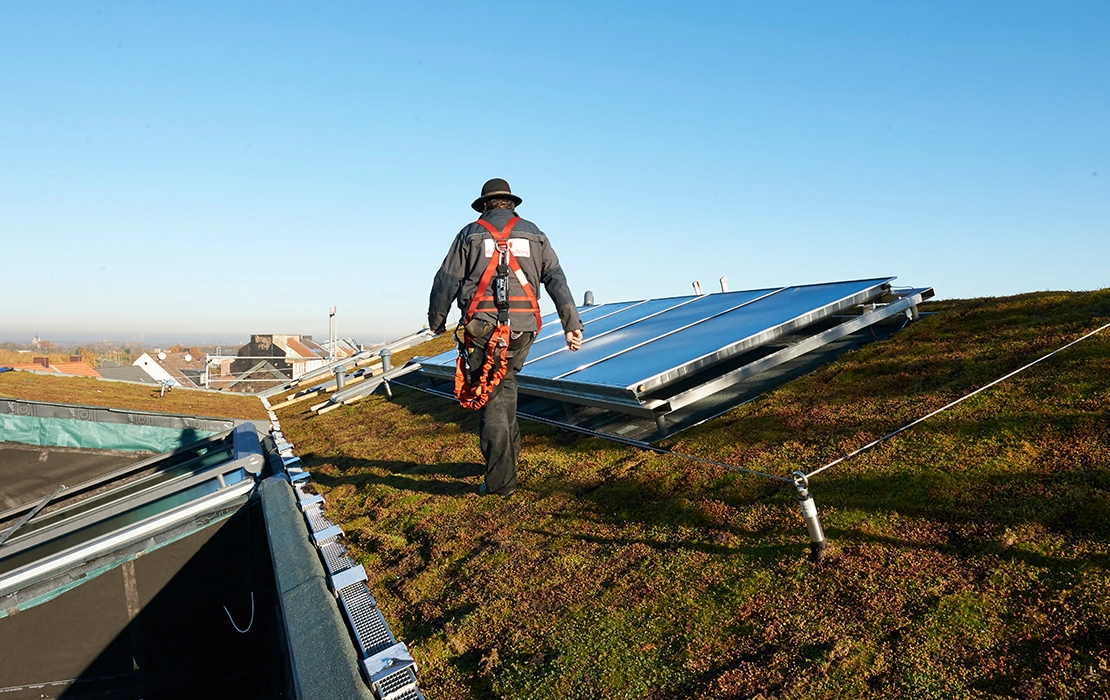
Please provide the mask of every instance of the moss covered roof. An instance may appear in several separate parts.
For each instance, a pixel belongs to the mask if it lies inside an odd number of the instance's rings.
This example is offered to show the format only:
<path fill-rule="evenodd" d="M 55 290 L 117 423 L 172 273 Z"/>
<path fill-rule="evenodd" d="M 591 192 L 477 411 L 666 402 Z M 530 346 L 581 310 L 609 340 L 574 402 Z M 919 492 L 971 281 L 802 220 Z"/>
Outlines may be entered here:
<path fill-rule="evenodd" d="M 51 376 L 26 372 L 6 372 L 0 375 L 0 396 L 28 400 L 200 416 L 257 420 L 267 420 L 267 414 L 258 397 L 174 388 L 162 395 L 160 386 L 121 382 L 101 381 L 93 378 L 64 376 Z"/>
<path fill-rule="evenodd" d="M 343 527 L 395 634 L 407 642 L 420 666 L 420 683 L 429 698 L 993 697 L 1091 697 L 1110 693 L 1110 658 L 1105 645 L 1110 613 L 1110 334 L 1105 332 L 815 478 L 811 488 L 831 544 L 826 557 L 812 563 L 793 487 L 524 422 L 520 491 L 510 499 L 477 496 L 483 470 L 475 432 L 478 417 L 442 399 L 395 387 L 393 401 L 377 396 L 319 417 L 297 404 L 279 411 L 282 427 L 327 499 L 328 516 Z M 667 442 L 683 452 L 779 474 L 819 466 L 949 402 L 1110 320 L 1110 290 L 933 302 L 922 321 Z"/>

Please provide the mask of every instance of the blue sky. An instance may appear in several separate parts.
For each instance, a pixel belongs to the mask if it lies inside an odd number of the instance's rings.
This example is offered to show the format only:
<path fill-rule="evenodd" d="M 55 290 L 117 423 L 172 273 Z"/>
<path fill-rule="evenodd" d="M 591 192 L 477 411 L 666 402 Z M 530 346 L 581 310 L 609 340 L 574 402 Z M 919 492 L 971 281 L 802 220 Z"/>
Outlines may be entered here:
<path fill-rule="evenodd" d="M 733 290 L 896 274 L 899 284 L 936 287 L 939 297 L 992 296 L 1047 289 L 1089 289 L 1110 286 L 1110 3 L 871 3 L 537 3 L 483 8 L 462 3 L 32 2 L 0 2 L 0 340 L 119 338 L 243 341 L 251 332 L 327 333 L 327 309 L 338 305 L 341 333 L 369 342 L 405 335 L 424 324 L 429 285 L 453 235 L 474 216 L 468 206 L 489 177 L 505 177 L 525 200 L 519 211 L 549 233 L 577 297 L 590 288 L 599 301 L 687 294 L 696 278 L 709 290 L 726 274 Z"/>

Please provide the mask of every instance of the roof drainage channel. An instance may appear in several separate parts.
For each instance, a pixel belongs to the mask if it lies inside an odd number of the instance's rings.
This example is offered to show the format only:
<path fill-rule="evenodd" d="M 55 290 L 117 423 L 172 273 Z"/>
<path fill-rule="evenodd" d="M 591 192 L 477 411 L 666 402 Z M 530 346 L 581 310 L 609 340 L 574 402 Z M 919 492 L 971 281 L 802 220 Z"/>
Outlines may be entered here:
<path fill-rule="evenodd" d="M 328 520 L 323 511 L 324 497 L 309 492 L 311 478 L 283 436 L 277 416 L 270 410 L 271 435 L 276 445 L 283 446 L 278 451 L 280 466 L 276 471 L 283 473 L 292 491 L 292 499 L 303 520 L 305 539 L 316 552 L 324 571 L 328 586 L 356 644 L 358 663 L 363 678 L 376 700 L 393 700 L 400 698 L 423 700 L 416 678 L 417 666 L 406 645 L 395 638 L 369 590 L 365 569 L 355 563 L 347 553 L 342 529 Z M 260 397 L 268 411 L 271 407 L 265 397 Z M 319 697 L 331 697 L 325 693 Z"/>

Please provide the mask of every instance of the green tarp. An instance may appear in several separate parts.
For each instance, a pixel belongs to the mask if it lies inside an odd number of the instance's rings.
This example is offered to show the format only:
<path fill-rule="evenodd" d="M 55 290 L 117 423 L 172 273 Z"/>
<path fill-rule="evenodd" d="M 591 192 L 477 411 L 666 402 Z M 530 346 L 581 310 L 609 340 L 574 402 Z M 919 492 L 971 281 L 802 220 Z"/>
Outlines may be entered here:
<path fill-rule="evenodd" d="M 104 423 L 88 421 L 4 414 L 0 414 L 0 442 L 16 442 L 46 447 L 71 447 L 116 450 L 166 452 L 215 434 L 208 431 L 116 423 Z"/>

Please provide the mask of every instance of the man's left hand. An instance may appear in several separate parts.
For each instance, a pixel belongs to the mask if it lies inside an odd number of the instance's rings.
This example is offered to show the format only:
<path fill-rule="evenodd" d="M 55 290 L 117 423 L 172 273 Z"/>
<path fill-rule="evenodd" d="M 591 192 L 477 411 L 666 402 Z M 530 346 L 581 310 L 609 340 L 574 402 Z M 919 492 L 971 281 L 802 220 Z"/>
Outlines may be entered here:
<path fill-rule="evenodd" d="M 570 331 L 565 333 L 565 337 L 567 346 L 570 351 L 575 352 L 581 348 L 583 335 L 581 330 Z"/>

